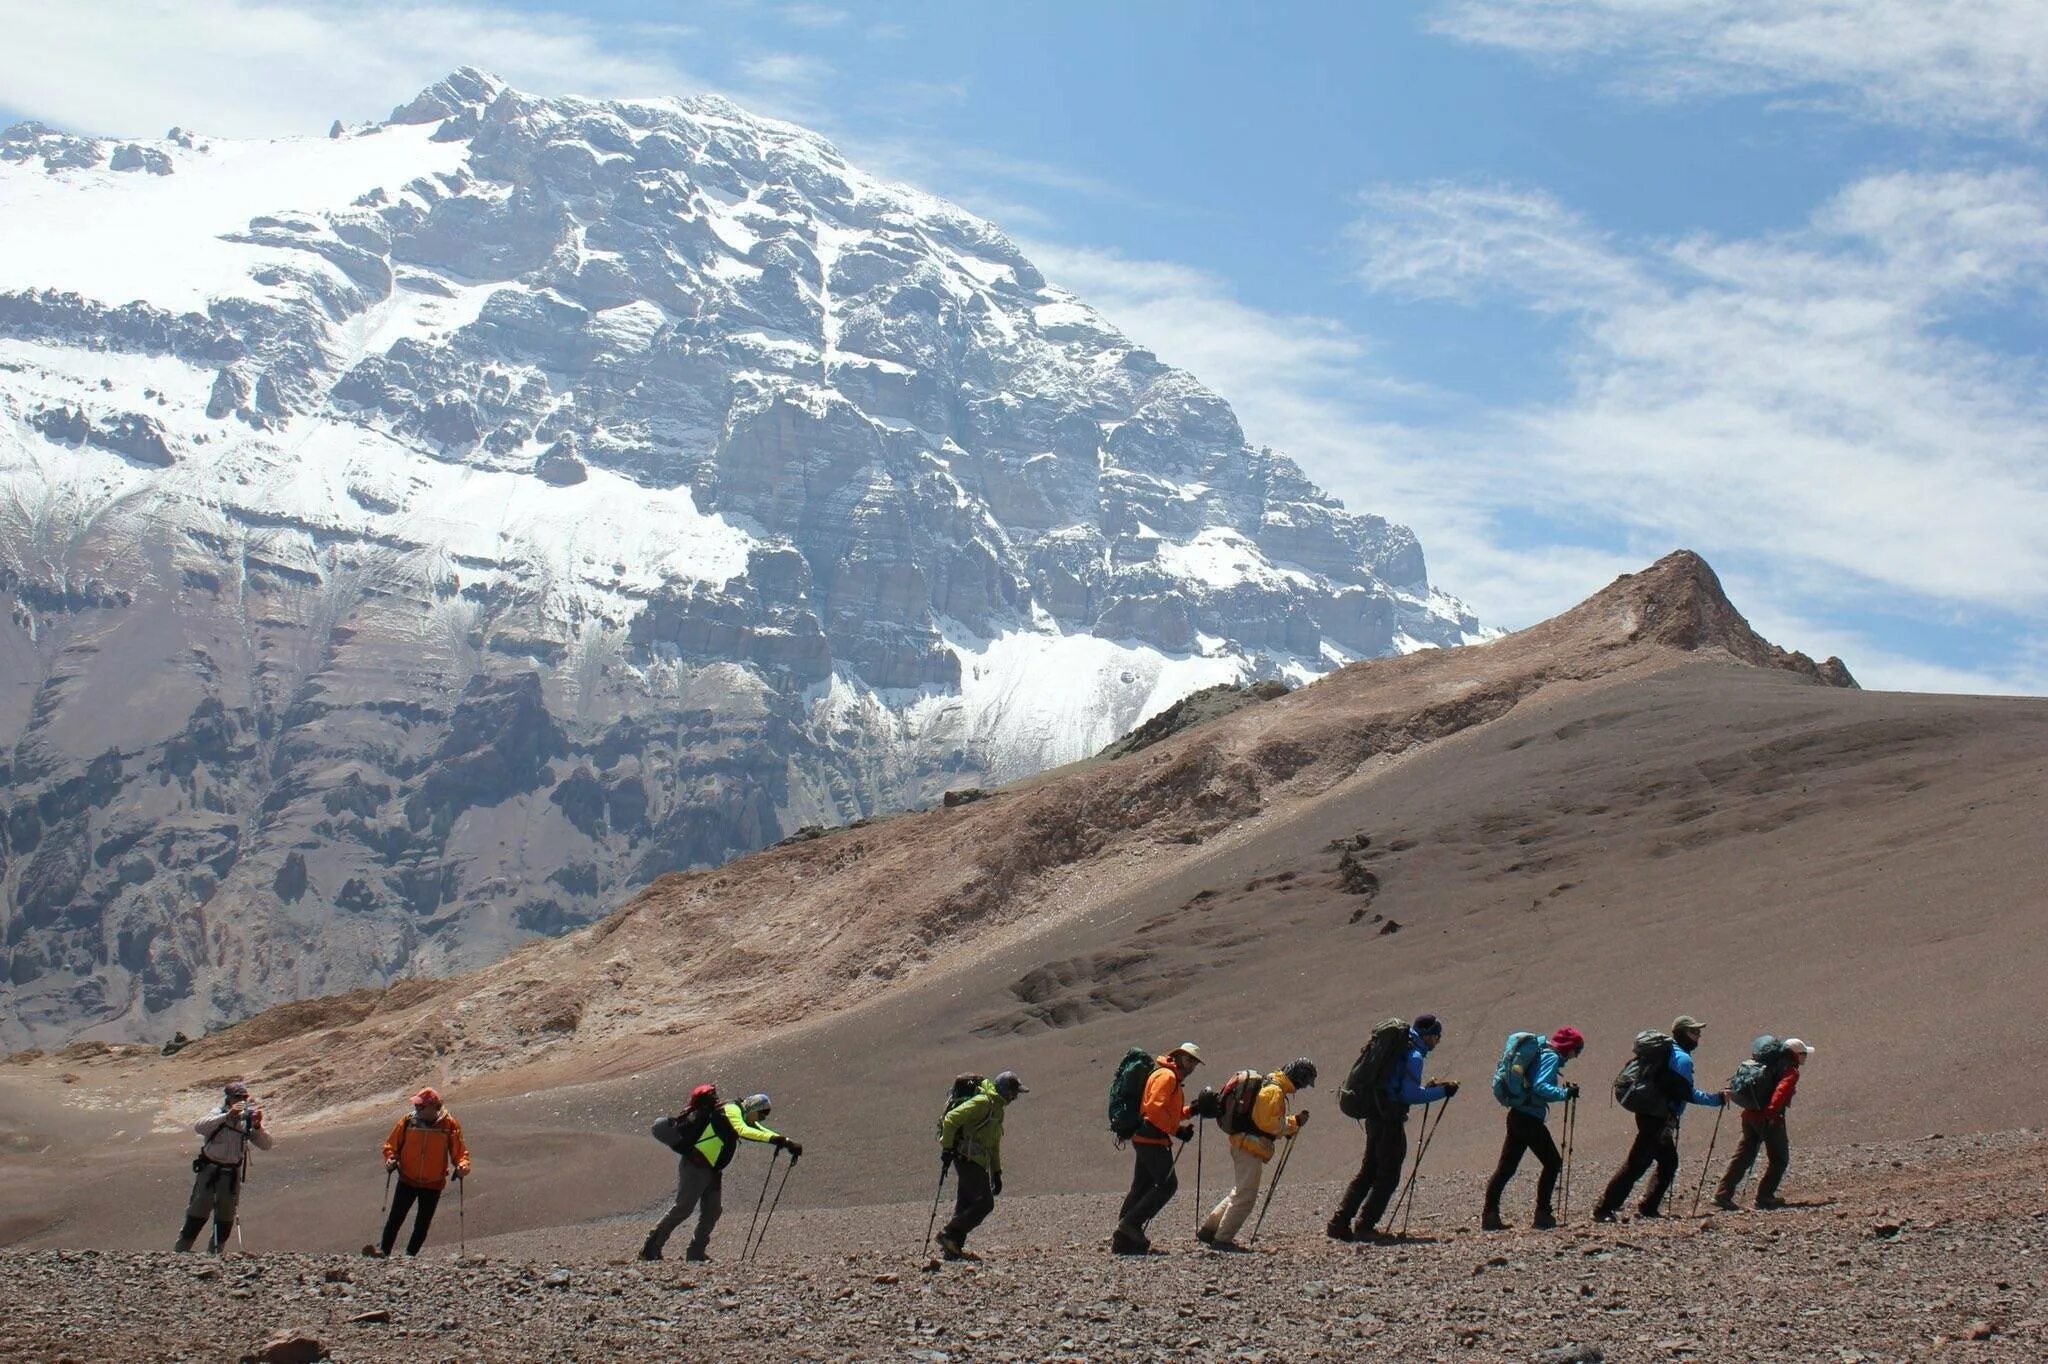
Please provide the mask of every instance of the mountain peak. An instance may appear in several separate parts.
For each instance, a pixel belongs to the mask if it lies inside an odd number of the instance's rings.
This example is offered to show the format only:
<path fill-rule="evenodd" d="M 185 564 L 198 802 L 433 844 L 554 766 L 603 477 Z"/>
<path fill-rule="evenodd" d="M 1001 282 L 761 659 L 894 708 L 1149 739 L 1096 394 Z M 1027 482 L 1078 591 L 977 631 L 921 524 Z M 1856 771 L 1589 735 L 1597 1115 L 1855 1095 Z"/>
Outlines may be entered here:
<path fill-rule="evenodd" d="M 469 113 L 478 113 L 508 87 L 504 81 L 473 66 L 464 65 L 458 67 L 447 76 L 425 88 L 410 101 L 395 108 L 388 122 L 403 125 L 423 124 Z"/>

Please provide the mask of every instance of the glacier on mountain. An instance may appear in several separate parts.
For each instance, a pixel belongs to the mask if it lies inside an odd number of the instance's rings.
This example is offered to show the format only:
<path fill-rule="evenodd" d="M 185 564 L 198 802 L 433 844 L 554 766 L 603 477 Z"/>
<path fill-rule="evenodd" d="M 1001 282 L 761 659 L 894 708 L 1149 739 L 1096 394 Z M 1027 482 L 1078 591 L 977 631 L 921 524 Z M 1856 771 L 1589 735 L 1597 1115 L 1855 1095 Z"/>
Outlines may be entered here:
<path fill-rule="evenodd" d="M 868 817 L 1085 756 L 1192 689 L 1259 676 L 1305 681 L 1348 660 L 1486 637 L 1458 603 L 1431 587 L 1413 534 L 1335 503 L 1280 454 L 1248 444 L 1228 405 L 1046 280 L 996 228 L 936 198 L 864 175 L 815 135 L 709 98 L 628 102 L 533 97 L 465 68 L 373 125 L 278 141 L 92 139 L 24 123 L 0 134 L 0 580 L 13 602 L 0 653 L 6 926 L 0 1043 L 197 1028 L 279 999 L 466 966 L 594 917 L 647 878 L 728 858 L 805 825 Z"/>

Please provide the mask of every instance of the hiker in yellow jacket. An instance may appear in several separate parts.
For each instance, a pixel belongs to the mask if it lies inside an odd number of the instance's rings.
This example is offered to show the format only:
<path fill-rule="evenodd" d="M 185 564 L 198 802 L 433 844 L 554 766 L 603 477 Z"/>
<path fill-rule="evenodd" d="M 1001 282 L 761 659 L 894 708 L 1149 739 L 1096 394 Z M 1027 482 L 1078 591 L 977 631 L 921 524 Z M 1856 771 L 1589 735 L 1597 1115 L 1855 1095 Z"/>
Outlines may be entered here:
<path fill-rule="evenodd" d="M 1295 1091 L 1315 1085 L 1316 1067 L 1303 1057 L 1270 1074 L 1253 1101 L 1247 1125 L 1229 1136 L 1235 1181 L 1233 1187 L 1210 1211 L 1197 1232 L 1199 1241 L 1217 1250 L 1236 1251 L 1244 1249 L 1234 1239 L 1255 1207 L 1265 1165 L 1274 1157 L 1276 1139 L 1290 1139 L 1308 1121 L 1309 1112 L 1288 1113 L 1288 1099 Z"/>

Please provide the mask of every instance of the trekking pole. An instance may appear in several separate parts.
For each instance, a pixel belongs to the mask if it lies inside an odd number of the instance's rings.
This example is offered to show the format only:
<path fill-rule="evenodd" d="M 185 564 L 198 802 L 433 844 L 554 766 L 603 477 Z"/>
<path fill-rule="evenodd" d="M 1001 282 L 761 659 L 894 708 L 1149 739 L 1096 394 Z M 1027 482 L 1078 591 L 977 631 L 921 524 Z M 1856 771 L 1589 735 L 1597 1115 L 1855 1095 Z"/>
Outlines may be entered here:
<path fill-rule="evenodd" d="M 926 1237 L 920 1252 L 920 1257 L 928 1254 L 945 1181 L 951 1166 L 943 1163 L 935 1192 Z"/>
<path fill-rule="evenodd" d="M 1407 1207 L 1403 1217 L 1401 1236 L 1406 1237 L 1413 1210 L 1414 1191 L 1422 1162 L 1447 1113 L 1448 1105 L 1452 1096 L 1446 1096 L 1437 1111 L 1436 1122 L 1432 1126 L 1428 1121 L 1428 1105 L 1425 1106 L 1424 1130 L 1403 1198 Z"/>
<path fill-rule="evenodd" d="M 459 1256 L 466 1259 L 466 1177 L 459 1177 L 456 1181 L 458 1188 L 458 1210 Z"/>
<path fill-rule="evenodd" d="M 1294 1141 L 1294 1136 L 1290 1134 L 1285 1140 L 1285 1146 L 1270 1182 L 1252 1233 L 1246 1244 L 1254 1244 L 1281 1179 L 1284 1175 Z"/>
<path fill-rule="evenodd" d="M 769 1184 L 772 1179 L 775 1165 L 781 1154 L 781 1147 L 777 1146 L 771 1155 L 771 1162 L 765 1174 L 762 1188 L 746 1239 L 743 1243 L 743 1257 L 745 1245 L 750 1244 L 754 1236 L 755 1228 L 766 1200 Z"/>
<path fill-rule="evenodd" d="M 1565 1139 L 1565 1166 L 1564 1173 L 1561 1223 L 1568 1224 L 1571 1192 L 1571 1180 L 1577 1099 L 1574 1095 L 1566 1100 L 1564 1121 Z"/>
<path fill-rule="evenodd" d="M 1203 1152 L 1202 1139 L 1205 1124 L 1198 1119 L 1197 1133 L 1196 1137 L 1197 1155 L 1196 1183 L 1194 1205 L 1194 1217 L 1198 1234 L 1200 1228 L 1204 1211 L 1201 1191 L 1202 1185 Z"/>
<path fill-rule="evenodd" d="M 751 1260 L 757 1256 L 774 1216 L 787 1183 L 796 1162 L 793 1158 L 784 1168 L 782 1178 L 777 1184 L 775 1196 L 770 1203 L 766 1217 L 763 1221 L 759 1235 L 754 1241 L 751 1250 L 743 1253 L 743 1260 Z"/>
<path fill-rule="evenodd" d="M 1718 1134 L 1726 1109 L 1725 1102 L 1717 1108 L 1717 1115 L 1708 1152 L 1702 1164 L 1701 1176 L 1690 1215 L 1697 1215 L 1705 1184 L 1711 1173 L 1714 1150 L 1718 1140 Z"/>

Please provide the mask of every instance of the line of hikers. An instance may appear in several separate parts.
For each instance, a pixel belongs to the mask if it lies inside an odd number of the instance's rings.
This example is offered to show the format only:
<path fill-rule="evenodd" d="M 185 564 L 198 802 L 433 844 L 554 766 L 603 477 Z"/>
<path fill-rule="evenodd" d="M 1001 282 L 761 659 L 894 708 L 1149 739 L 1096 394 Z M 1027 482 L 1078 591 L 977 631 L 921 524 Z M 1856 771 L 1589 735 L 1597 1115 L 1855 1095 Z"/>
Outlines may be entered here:
<path fill-rule="evenodd" d="M 1109 1129 L 1134 1152 L 1134 1173 L 1110 1241 L 1114 1254 L 1150 1253 L 1147 1227 L 1177 1194 L 1179 1154 L 1210 1119 L 1226 1134 L 1234 1178 L 1228 1192 L 1198 1221 L 1197 1241 L 1217 1251 L 1244 1250 L 1237 1237 L 1253 1213 L 1268 1164 L 1278 1161 L 1265 1195 L 1268 1207 L 1309 1111 L 1290 1111 L 1290 1099 L 1317 1083 L 1317 1067 L 1302 1057 L 1268 1073 L 1244 1070 L 1189 1100 L 1184 1086 L 1203 1059 L 1198 1045 L 1185 1041 L 1161 1056 L 1133 1046 L 1113 1071 L 1108 1108 Z M 1592 1210 L 1595 1221 L 1613 1221 L 1644 1174 L 1656 1170 L 1636 1215 L 1658 1218 L 1679 1166 L 1678 1134 L 1687 1107 L 1740 1107 L 1742 1136 L 1717 1188 L 1714 1205 L 1729 1210 L 1760 1149 L 1768 1160 L 1754 1200 L 1758 1209 L 1784 1207 L 1777 1193 L 1790 1158 L 1786 1115 L 1811 1046 L 1797 1037 L 1759 1037 L 1725 1089 L 1708 1093 L 1696 1087 L 1693 1057 L 1705 1025 L 1681 1014 L 1667 1032 L 1640 1032 L 1613 1086 L 1615 1101 L 1635 1116 L 1637 1137 Z M 1391 1018 L 1374 1027 L 1337 1094 L 1338 1108 L 1365 1128 L 1365 1155 L 1326 1226 L 1329 1237 L 1348 1242 L 1382 1239 L 1381 1220 L 1411 1198 L 1420 1162 L 1460 1086 L 1456 1080 L 1425 1078 L 1426 1059 L 1443 1038 L 1442 1020 L 1426 1012 L 1409 1021 Z M 1482 1229 L 1502 1230 L 1501 1199 L 1528 1152 L 1540 1165 L 1533 1227 L 1555 1228 L 1560 1177 L 1569 1200 L 1569 1157 L 1580 1089 L 1561 1074 L 1587 1045 L 1579 1030 L 1565 1025 L 1548 1034 L 1510 1033 L 1493 1077 L 1492 1093 L 1506 1111 L 1503 1150 L 1485 1190 Z M 652 1135 L 679 1155 L 677 1197 L 641 1245 L 642 1260 L 660 1260 L 670 1235 L 694 1215 L 697 1221 L 685 1258 L 707 1261 L 709 1239 L 721 1216 L 723 1174 L 746 1141 L 790 1155 L 784 1184 L 804 1146 L 766 1126 L 773 1105 L 765 1092 L 728 1102 L 709 1084 L 696 1086 L 682 1111 L 653 1124 Z M 971 1073 L 954 1079 L 937 1127 L 941 1164 L 928 1241 L 948 1175 L 956 1177 L 954 1213 L 936 1237 L 942 1257 L 978 1259 L 965 1244 L 1003 1193 L 1001 1148 L 1006 1107 L 1028 1091 L 1014 1071 L 990 1078 Z M 432 1087 L 419 1090 L 383 1144 L 388 1212 L 379 1244 L 363 1247 L 365 1255 L 389 1256 L 408 1212 L 418 1209 L 406 1254 L 418 1254 L 450 1177 L 460 1184 L 471 1169 L 461 1127 Z M 221 1108 L 194 1126 L 204 1141 L 177 1251 L 189 1251 L 209 1215 L 215 1221 L 214 1252 L 238 1231 L 237 1205 L 251 1147 L 270 1150 L 272 1138 L 243 1083 L 227 1084 Z M 1407 1121 L 1415 1105 L 1426 1108 L 1416 1158 L 1410 1169 Z M 1550 1106 L 1565 1105 L 1566 1153 L 1561 1155 L 1548 1123 Z"/>

